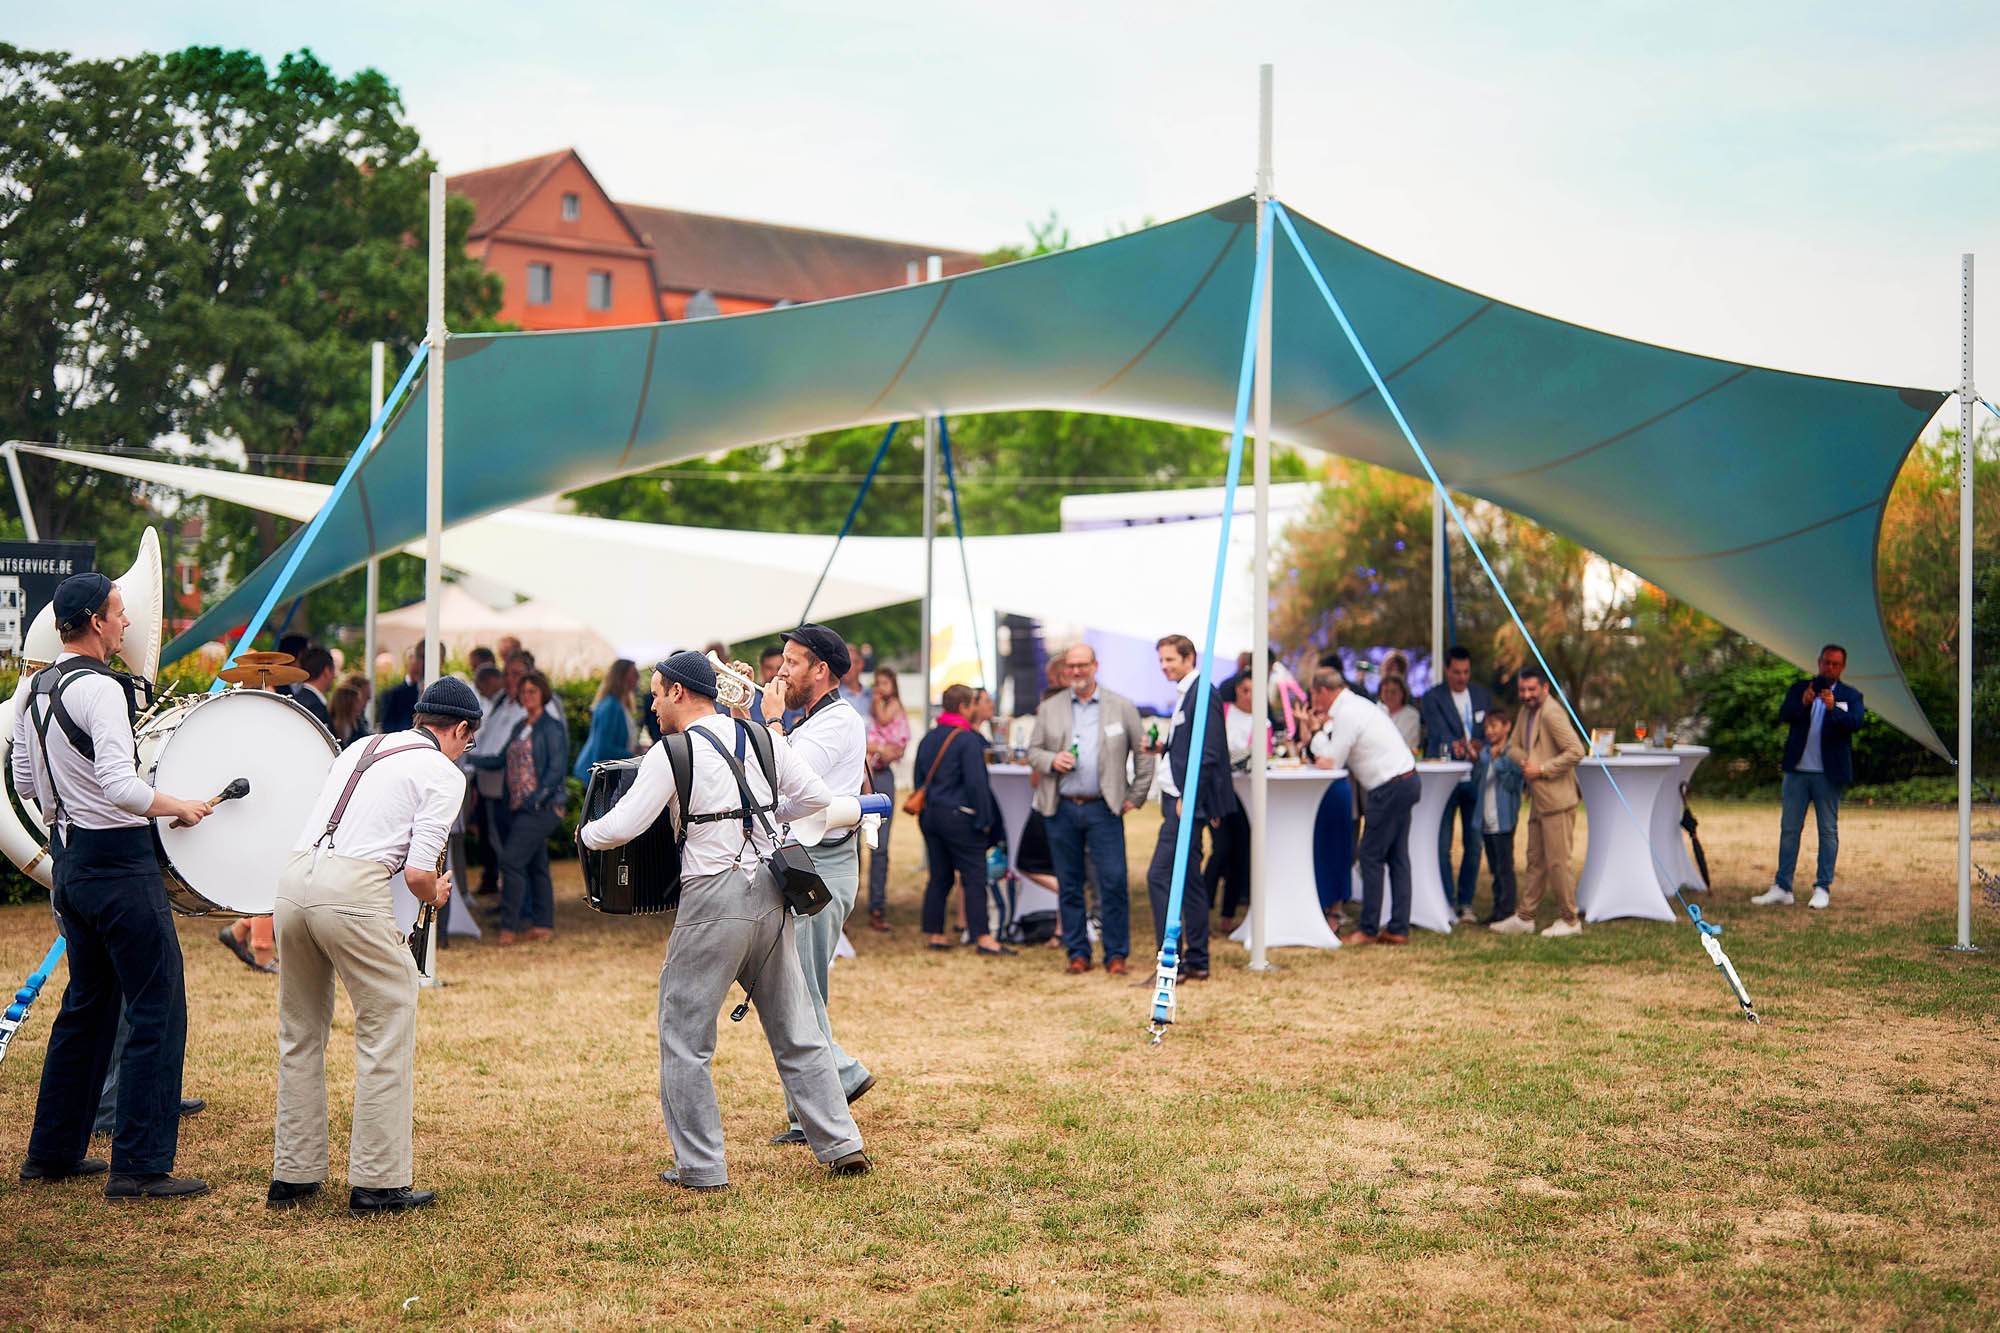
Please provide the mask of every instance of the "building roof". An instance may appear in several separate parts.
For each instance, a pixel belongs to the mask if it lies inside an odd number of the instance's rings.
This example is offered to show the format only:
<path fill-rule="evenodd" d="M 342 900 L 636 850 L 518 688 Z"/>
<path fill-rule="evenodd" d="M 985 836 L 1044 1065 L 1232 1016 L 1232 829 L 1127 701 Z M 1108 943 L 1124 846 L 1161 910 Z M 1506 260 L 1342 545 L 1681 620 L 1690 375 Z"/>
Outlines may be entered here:
<path fill-rule="evenodd" d="M 980 267 L 980 256 L 972 252 L 626 203 L 620 205 L 634 229 L 654 251 L 655 270 L 662 289 L 691 292 L 706 289 L 718 295 L 773 301 L 812 301 L 904 285 L 907 262 L 941 254 L 946 274 Z"/>
<path fill-rule="evenodd" d="M 480 239 L 501 227 L 567 159 L 577 156 L 572 148 L 559 151 L 492 167 L 450 176 L 447 181 L 448 191 L 470 198 L 475 206 L 475 217 L 467 239 Z"/>

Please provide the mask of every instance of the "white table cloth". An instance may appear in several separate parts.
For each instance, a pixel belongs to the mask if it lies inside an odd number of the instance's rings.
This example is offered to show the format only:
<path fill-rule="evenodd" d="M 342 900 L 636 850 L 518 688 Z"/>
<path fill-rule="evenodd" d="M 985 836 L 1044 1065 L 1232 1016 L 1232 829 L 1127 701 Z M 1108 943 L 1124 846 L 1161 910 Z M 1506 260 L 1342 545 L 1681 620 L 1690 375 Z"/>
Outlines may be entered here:
<path fill-rule="evenodd" d="M 1654 848 L 1666 873 L 1659 876 L 1663 894 L 1670 896 L 1676 888 L 1687 886 L 1705 890 L 1700 874 L 1690 855 L 1680 822 L 1683 806 L 1679 791 L 1690 783 L 1696 770 L 1711 751 L 1706 746 L 1680 745 L 1669 748 L 1648 748 L 1643 745 L 1620 744 L 1617 748 L 1619 755 L 1671 756 L 1678 761 L 1679 769 L 1671 789 L 1656 800 L 1652 826 Z"/>
<path fill-rule="evenodd" d="M 1313 853 L 1314 826 L 1321 800 L 1332 782 L 1347 777 L 1346 769 L 1292 768 L 1273 765 L 1268 771 L 1265 883 L 1252 889 L 1266 895 L 1266 947 L 1294 947 L 1339 948 L 1339 939 L 1328 926 L 1319 904 Z M 1245 811 L 1249 813 L 1251 780 L 1249 774 L 1233 774 L 1234 789 Z M 1250 919 L 1248 914 L 1229 938 L 1247 946 L 1250 941 Z"/>
<path fill-rule="evenodd" d="M 1661 878 L 1650 849 L 1658 804 L 1670 800 L 1677 816 L 1680 763 L 1672 754 L 1633 755 L 1585 759 L 1576 769 L 1587 820 L 1587 852 L 1577 889 L 1578 913 L 1591 922 L 1627 917 L 1669 921 L 1676 915 L 1660 887 Z M 1613 776 L 1624 796 L 1622 805 L 1610 782 Z"/>
<path fill-rule="evenodd" d="M 1032 802 L 1034 788 L 1031 778 L 1033 770 L 1025 764 L 992 764 L 987 767 L 989 783 L 1004 824 L 1009 867 L 1015 866 L 1019 845 Z M 1060 910 L 1058 896 L 1033 880 L 1018 874 L 1015 890 L 1015 918 L 1037 912 Z"/>
<path fill-rule="evenodd" d="M 1417 762 L 1421 795 L 1411 814 L 1407 843 L 1411 864 L 1411 925 L 1448 934 L 1457 918 L 1442 883 L 1437 853 L 1437 842 L 1445 804 L 1451 791 L 1469 776 L 1474 766 L 1466 760 L 1430 760 Z M 1387 868 L 1376 929 L 1380 929 L 1390 910 Z"/>

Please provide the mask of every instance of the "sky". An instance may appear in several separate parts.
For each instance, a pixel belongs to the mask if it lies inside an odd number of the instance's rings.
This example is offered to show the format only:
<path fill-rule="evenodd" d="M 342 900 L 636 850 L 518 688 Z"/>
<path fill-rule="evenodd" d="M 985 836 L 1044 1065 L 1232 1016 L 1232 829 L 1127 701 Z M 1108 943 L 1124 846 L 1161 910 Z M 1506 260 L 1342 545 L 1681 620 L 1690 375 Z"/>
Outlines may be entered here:
<path fill-rule="evenodd" d="M 1089 3 L 976 6 L 954 0 L 724 4 L 611 2 L 291 5 L 104 0 L 82 9 L 46 5 L 10 16 L 6 41 L 100 57 L 198 44 L 247 48 L 271 58 L 307 46 L 343 75 L 372 65 L 401 89 L 409 117 L 447 172 L 575 147 L 615 199 L 981 250 L 1026 241 L 1028 224 L 1055 212 L 1080 243 L 1250 192 L 1256 163 L 1258 64 L 1276 65 L 1275 186 L 1288 206 L 1397 259 L 1498 298 L 1615 333 L 1784 369 L 1942 389 L 1958 383 L 1960 254 L 1984 260 L 1988 398 L 2000 390 L 2000 9 L 1990 5 L 1790 0 L 1558 3 Z"/>

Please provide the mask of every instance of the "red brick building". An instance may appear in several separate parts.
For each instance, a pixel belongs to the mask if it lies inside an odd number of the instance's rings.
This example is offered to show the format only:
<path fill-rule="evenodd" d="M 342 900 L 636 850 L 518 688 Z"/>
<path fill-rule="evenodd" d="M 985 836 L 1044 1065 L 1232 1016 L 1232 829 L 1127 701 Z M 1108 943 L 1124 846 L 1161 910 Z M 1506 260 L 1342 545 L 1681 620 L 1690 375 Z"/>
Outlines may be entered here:
<path fill-rule="evenodd" d="M 941 254 L 946 275 L 980 267 L 976 253 L 617 202 L 607 195 L 574 150 L 567 150 L 448 178 L 448 188 L 473 200 L 476 210 L 467 248 L 504 282 L 500 318 L 531 330 L 634 324 L 762 309 L 903 285 L 910 262 Z"/>

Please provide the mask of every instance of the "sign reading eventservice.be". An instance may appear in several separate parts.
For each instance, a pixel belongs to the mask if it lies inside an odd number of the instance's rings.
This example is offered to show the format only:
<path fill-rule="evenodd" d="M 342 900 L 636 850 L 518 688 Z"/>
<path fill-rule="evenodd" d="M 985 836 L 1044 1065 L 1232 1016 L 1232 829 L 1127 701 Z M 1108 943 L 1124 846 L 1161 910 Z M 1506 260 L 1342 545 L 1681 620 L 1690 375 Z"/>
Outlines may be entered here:
<path fill-rule="evenodd" d="M 94 570 L 95 542 L 54 542 L 0 541 L 0 654 L 18 655 L 27 630 L 40 610 L 52 600 L 57 584 L 71 575 Z"/>

